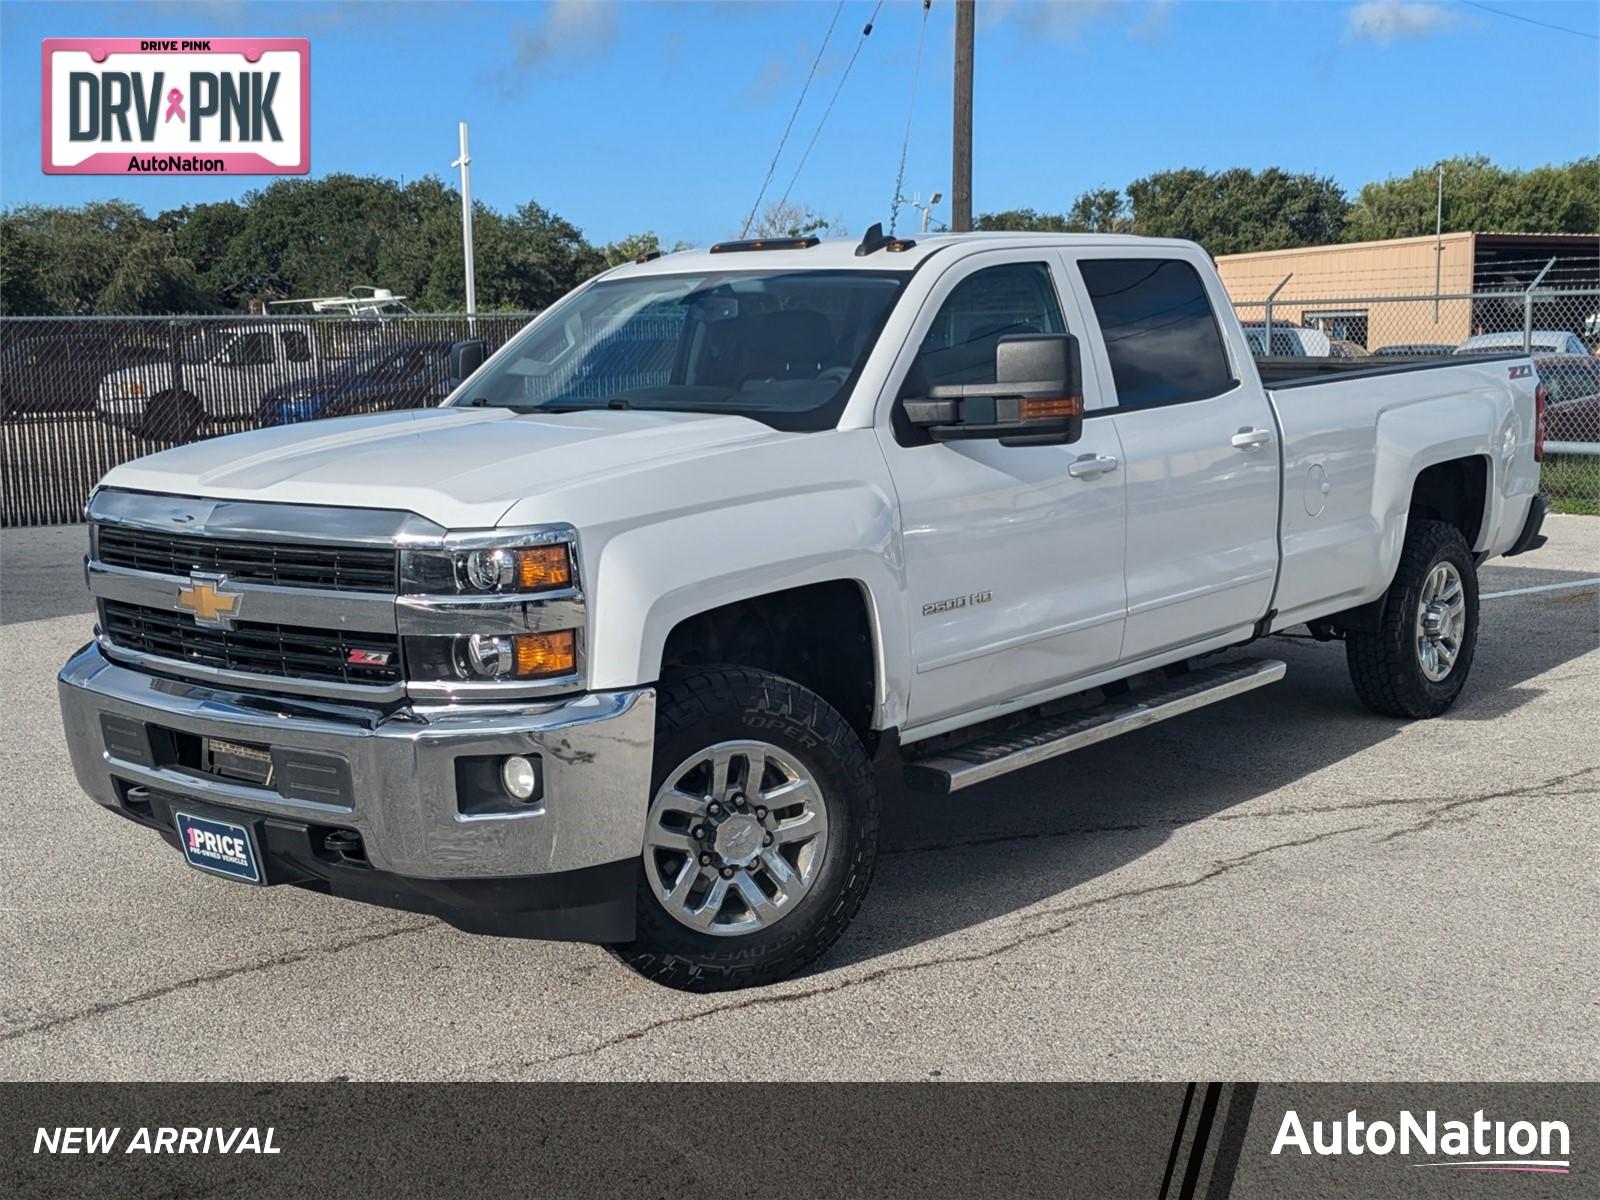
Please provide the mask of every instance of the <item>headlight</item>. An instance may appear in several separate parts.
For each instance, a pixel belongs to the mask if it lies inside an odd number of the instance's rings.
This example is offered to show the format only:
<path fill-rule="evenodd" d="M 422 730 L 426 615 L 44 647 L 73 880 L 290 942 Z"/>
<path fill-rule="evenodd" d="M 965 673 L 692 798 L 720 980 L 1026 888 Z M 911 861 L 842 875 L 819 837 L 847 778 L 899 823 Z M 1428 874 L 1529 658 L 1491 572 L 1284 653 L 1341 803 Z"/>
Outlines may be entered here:
<path fill-rule="evenodd" d="M 569 586 L 571 582 L 570 556 L 566 544 L 508 549 L 502 548 L 471 551 L 460 558 L 460 575 L 469 590 L 476 592 L 530 591 Z"/>
<path fill-rule="evenodd" d="M 476 634 L 453 637 L 407 637 L 405 655 L 414 679 L 441 682 L 503 682 L 545 680 L 577 673 L 577 631 L 569 629 L 544 633 Z"/>
<path fill-rule="evenodd" d="M 407 551 L 403 556 L 402 569 L 405 592 L 416 594 L 475 595 L 485 596 L 554 591 L 574 587 L 576 576 L 570 542 L 543 537 L 518 546 L 514 533 L 501 544 L 468 549 Z"/>

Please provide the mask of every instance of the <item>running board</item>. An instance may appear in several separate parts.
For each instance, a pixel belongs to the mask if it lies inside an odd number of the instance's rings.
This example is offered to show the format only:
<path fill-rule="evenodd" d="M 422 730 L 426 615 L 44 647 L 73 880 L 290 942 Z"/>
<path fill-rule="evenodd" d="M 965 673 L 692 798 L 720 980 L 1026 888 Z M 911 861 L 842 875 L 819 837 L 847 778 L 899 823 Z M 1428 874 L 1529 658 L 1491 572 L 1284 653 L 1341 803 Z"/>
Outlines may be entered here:
<path fill-rule="evenodd" d="M 1280 660 L 1244 659 L 1192 671 L 1116 697 L 1095 708 L 1056 715 L 961 745 L 938 755 L 907 764 L 904 771 L 906 785 L 919 791 L 947 794 L 1211 704 L 1283 679 L 1287 665 Z"/>

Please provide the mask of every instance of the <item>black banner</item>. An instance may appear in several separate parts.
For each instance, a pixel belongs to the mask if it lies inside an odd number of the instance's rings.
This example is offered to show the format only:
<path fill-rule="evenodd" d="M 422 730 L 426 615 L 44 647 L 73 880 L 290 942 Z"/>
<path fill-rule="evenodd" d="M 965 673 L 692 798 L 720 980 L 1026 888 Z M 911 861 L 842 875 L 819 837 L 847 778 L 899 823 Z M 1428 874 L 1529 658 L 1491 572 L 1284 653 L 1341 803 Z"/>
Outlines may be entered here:
<path fill-rule="evenodd" d="M 1586 1085 L 908 1084 L 719 1083 L 686 1081 L 668 1084 L 384 1085 L 11 1085 L 5 1089 L 0 1194 L 11 1196 L 160 1196 L 341 1197 L 350 1196 L 857 1197 L 1082 1196 L 1179 1200 L 1272 1197 L 1590 1196 L 1596 1193 L 1595 1147 L 1600 1144 L 1600 1089 Z"/>

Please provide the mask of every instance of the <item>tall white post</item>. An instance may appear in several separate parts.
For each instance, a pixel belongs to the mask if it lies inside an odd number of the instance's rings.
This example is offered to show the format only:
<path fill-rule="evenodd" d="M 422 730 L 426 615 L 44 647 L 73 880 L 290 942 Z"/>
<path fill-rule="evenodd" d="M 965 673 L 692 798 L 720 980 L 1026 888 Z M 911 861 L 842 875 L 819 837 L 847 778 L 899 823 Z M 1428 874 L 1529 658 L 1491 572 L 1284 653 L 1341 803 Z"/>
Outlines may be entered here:
<path fill-rule="evenodd" d="M 468 124 L 462 121 L 459 125 L 459 157 L 451 165 L 459 168 L 461 173 L 462 229 L 465 271 L 465 288 L 466 312 L 471 315 L 476 313 L 475 270 L 473 239 L 472 206 L 470 183 L 470 158 L 468 140 Z"/>

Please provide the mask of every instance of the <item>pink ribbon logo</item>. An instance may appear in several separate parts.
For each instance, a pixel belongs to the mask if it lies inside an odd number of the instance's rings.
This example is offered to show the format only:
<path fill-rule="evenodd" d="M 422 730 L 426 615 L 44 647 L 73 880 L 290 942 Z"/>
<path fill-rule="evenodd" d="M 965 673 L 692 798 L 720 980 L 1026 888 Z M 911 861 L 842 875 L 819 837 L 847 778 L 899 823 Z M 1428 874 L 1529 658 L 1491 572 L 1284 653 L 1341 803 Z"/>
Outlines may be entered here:
<path fill-rule="evenodd" d="M 169 105 L 165 115 L 164 122 L 168 122 L 176 116 L 180 121 L 186 120 L 186 115 L 182 106 L 183 94 L 180 89 L 174 88 L 168 94 Z"/>

